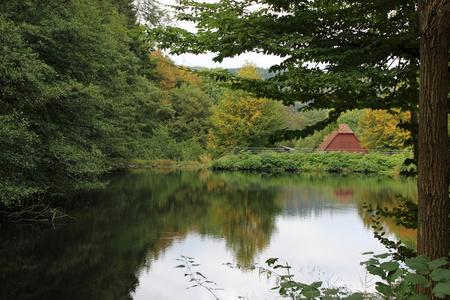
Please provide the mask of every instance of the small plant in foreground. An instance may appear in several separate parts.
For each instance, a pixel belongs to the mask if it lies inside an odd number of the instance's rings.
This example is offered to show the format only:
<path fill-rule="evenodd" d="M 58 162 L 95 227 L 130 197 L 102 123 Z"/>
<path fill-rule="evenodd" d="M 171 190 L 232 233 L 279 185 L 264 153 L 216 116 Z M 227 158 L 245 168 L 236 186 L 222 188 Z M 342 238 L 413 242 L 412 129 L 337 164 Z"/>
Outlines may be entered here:
<path fill-rule="evenodd" d="M 445 268 L 448 264 L 447 258 L 444 257 L 433 261 L 426 255 L 420 255 L 414 258 L 405 260 L 405 267 L 402 267 L 400 263 L 394 260 L 388 261 L 382 261 L 392 257 L 392 254 L 388 253 L 385 254 L 375 255 L 367 261 L 362 263 L 372 275 L 376 275 L 382 278 L 384 282 L 376 282 L 376 289 L 384 299 L 395 299 L 426 300 L 429 298 L 415 293 L 417 284 L 426 288 L 433 287 L 433 294 L 438 298 L 444 298 L 450 295 L 450 270 Z M 363 254 L 374 254 L 372 252 Z"/>
<path fill-rule="evenodd" d="M 328 287 L 323 287 L 323 281 L 318 281 L 308 284 L 300 282 L 294 280 L 294 275 L 290 273 L 291 267 L 287 262 L 279 263 L 280 259 L 276 258 L 269 258 L 266 262 L 269 268 L 252 266 L 243 266 L 239 265 L 235 266 L 229 263 L 226 264 L 231 267 L 235 267 L 241 269 L 254 270 L 258 270 L 260 275 L 264 275 L 268 278 L 274 277 L 276 280 L 276 286 L 271 289 L 273 290 L 277 290 L 281 296 L 295 300 L 298 299 L 318 299 L 322 300 L 343 299 L 351 299 L 358 300 L 369 299 L 360 293 L 353 293 L 345 287 L 335 287 L 333 284 Z"/>
<path fill-rule="evenodd" d="M 176 260 L 183 263 L 175 267 L 178 268 L 185 268 L 186 272 L 184 276 L 190 277 L 190 281 L 194 284 L 188 288 L 201 287 L 205 288 L 208 292 L 212 294 L 216 300 L 221 299 L 213 292 L 216 290 L 222 290 L 219 288 L 214 288 L 210 285 L 217 285 L 213 281 L 207 280 L 205 276 L 201 273 L 192 269 L 195 267 L 200 266 L 200 264 L 196 264 L 193 258 L 181 255 L 181 258 Z"/>
<path fill-rule="evenodd" d="M 415 293 L 418 285 L 425 287 L 433 287 L 433 295 L 438 298 L 444 298 L 450 295 L 450 271 L 447 267 L 448 262 L 446 257 L 432 261 L 424 254 L 411 259 L 406 259 L 404 263 L 396 260 L 390 252 L 385 254 L 375 255 L 367 261 L 361 263 L 370 274 L 381 277 L 382 281 L 376 282 L 376 293 L 365 293 L 353 292 L 344 287 L 335 287 L 333 283 L 330 287 L 323 287 L 323 281 L 318 281 L 308 284 L 302 283 L 294 280 L 294 275 L 290 273 L 291 267 L 286 262 L 280 263 L 278 258 L 271 258 L 266 261 L 267 267 L 234 265 L 227 263 L 229 267 L 247 270 L 258 270 L 260 275 L 264 275 L 268 278 L 274 277 L 277 285 L 271 290 L 277 290 L 280 296 L 292 299 L 327 300 L 338 299 L 361 300 L 381 299 L 386 300 L 394 299 L 399 300 L 428 300 L 426 296 Z M 194 283 L 190 288 L 199 286 L 208 290 L 215 298 L 219 299 L 213 290 L 220 290 L 209 286 L 216 285 L 213 281 L 208 281 L 202 273 L 193 271 L 193 267 L 200 266 L 195 264 L 193 258 L 183 256 L 177 260 L 184 262 L 177 268 L 186 268 L 185 276 L 190 276 L 190 282 Z M 375 254 L 372 252 L 368 252 L 363 255 Z"/>

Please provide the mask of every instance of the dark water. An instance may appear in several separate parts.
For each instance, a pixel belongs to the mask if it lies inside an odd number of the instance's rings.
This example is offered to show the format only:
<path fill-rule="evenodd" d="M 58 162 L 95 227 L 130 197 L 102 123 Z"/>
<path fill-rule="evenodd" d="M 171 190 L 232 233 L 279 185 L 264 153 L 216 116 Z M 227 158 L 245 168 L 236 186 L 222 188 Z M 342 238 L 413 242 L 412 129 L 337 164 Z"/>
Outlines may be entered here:
<path fill-rule="evenodd" d="M 299 281 L 310 283 L 320 279 L 326 284 L 346 285 L 352 290 L 371 290 L 369 280 L 359 263 L 366 259 L 361 253 L 368 251 L 387 252 L 373 237 L 368 214 L 363 209 L 364 202 L 390 207 L 398 203 L 397 194 L 416 197 L 416 181 L 365 176 L 316 174 L 275 174 L 215 173 L 204 170 L 134 170 L 112 178 L 109 188 L 104 191 L 83 196 L 83 203 L 90 203 L 89 209 L 69 212 L 76 218 L 67 225 L 50 228 L 1 226 L 0 298 L 6 299 L 214 299 L 208 291 L 201 287 L 186 289 L 192 285 L 183 268 L 176 268 L 182 255 L 192 257 L 198 265 L 193 272 L 198 271 L 222 289 L 214 292 L 222 299 L 276 299 L 278 294 L 270 289 L 275 283 L 255 273 L 223 265 L 228 262 L 242 265 L 256 263 L 263 266 L 266 259 L 273 257 L 282 258 L 288 262 Z M 414 233 L 396 228 L 392 222 L 387 222 L 388 233 L 394 238 L 411 239 Z"/>

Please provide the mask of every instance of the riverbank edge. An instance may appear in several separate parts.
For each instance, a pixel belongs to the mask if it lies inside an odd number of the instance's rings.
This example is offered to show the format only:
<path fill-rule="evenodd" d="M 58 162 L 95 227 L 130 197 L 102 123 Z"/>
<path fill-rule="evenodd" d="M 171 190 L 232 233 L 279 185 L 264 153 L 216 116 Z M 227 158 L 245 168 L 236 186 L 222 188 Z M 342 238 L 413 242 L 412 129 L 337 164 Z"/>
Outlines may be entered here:
<path fill-rule="evenodd" d="M 251 154 L 247 152 L 242 152 L 237 154 L 228 154 L 217 159 L 199 162 L 197 161 L 177 161 L 161 159 L 159 160 L 144 160 L 136 159 L 128 166 L 131 168 L 171 168 L 194 169 L 209 169 L 219 171 L 232 171 L 278 173 L 300 173 L 304 172 L 327 173 L 348 173 L 375 174 L 391 176 L 400 176 L 401 171 L 411 170 L 415 166 L 406 166 L 404 163 L 406 159 L 410 158 L 407 153 L 397 154 L 389 156 L 374 154 L 362 155 L 358 153 L 343 153 L 339 152 L 322 154 L 315 153 L 305 154 L 298 153 L 294 154 L 281 154 L 271 153 Z"/>

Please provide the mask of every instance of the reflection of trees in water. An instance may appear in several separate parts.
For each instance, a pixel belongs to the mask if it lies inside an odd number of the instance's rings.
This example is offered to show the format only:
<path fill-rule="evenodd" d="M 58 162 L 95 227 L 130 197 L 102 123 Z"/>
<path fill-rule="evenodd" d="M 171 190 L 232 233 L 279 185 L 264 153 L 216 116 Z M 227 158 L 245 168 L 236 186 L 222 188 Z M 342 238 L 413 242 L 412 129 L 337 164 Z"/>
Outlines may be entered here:
<path fill-rule="evenodd" d="M 241 174 L 228 177 L 225 173 L 214 177 L 211 172 L 209 180 L 203 180 L 204 184 L 196 187 L 193 185 L 181 186 L 168 195 L 170 201 L 174 201 L 174 205 L 177 209 L 177 213 L 172 220 L 173 224 L 179 224 L 179 228 L 187 227 L 191 231 L 225 239 L 227 245 L 233 252 L 237 261 L 242 264 L 253 263 L 254 257 L 268 245 L 274 228 L 275 215 L 279 210 L 274 201 L 277 191 L 266 189 L 260 186 L 246 184 L 245 177 L 250 175 Z M 181 226 L 180 222 L 185 222 Z"/>
<path fill-rule="evenodd" d="M 109 188 L 97 194 L 84 195 L 84 203 L 94 203 L 87 211 L 75 213 L 77 219 L 68 226 L 60 227 L 55 230 L 38 230 L 22 235 L 21 240 L 5 237 L 1 242 L 2 265 L 0 276 L 5 279 L 0 298 L 9 299 L 34 298 L 51 299 L 106 299 L 127 298 L 138 284 L 138 270 L 149 268 L 153 259 L 157 259 L 177 239 L 183 239 L 190 231 L 224 238 L 240 263 L 250 263 L 257 254 L 269 244 L 274 226 L 275 215 L 279 210 L 274 201 L 276 192 L 257 188 L 248 189 L 234 175 L 232 180 L 223 175 L 217 176 L 205 171 L 163 172 L 149 171 L 141 174 L 132 172 L 112 179 Z"/>
<path fill-rule="evenodd" d="M 319 216 L 326 212 L 329 213 L 343 209 L 343 205 L 351 205 L 357 208 L 359 215 L 367 229 L 372 229 L 371 217 L 363 207 L 364 203 L 371 204 L 374 208 L 378 205 L 392 209 L 400 203 L 400 199 L 396 196 L 400 194 L 407 196 L 413 199 L 417 199 L 417 190 L 415 180 L 407 179 L 394 179 L 376 176 L 356 175 L 331 175 L 313 177 L 309 175 L 305 176 L 301 174 L 297 176 L 292 176 L 283 182 L 284 186 L 284 194 L 279 196 L 279 201 L 283 209 L 284 214 L 292 216 L 308 216 L 312 215 Z M 385 227 L 388 233 L 392 234 L 403 241 L 410 243 L 415 241 L 416 232 L 396 225 L 394 219 L 384 219 Z"/>
<path fill-rule="evenodd" d="M 371 228 L 373 219 L 371 214 L 367 212 L 365 208 L 363 207 L 365 202 L 375 208 L 379 207 L 384 208 L 385 207 L 392 211 L 393 207 L 398 207 L 402 201 L 399 195 L 406 196 L 413 200 L 415 202 L 417 202 L 417 193 L 413 187 L 410 193 L 402 193 L 398 191 L 390 189 L 380 189 L 376 191 L 365 190 L 363 189 L 360 196 L 365 201 L 358 204 L 358 212 L 366 228 Z M 397 225 L 395 218 L 384 218 L 382 219 L 384 230 L 388 234 L 394 235 L 396 239 L 400 240 L 410 247 L 415 247 L 416 245 L 417 231 L 412 229 L 407 229 L 402 226 Z"/>
<path fill-rule="evenodd" d="M 253 262 L 255 256 L 267 246 L 273 233 L 275 216 L 281 213 L 301 215 L 320 214 L 327 210 L 339 209 L 342 204 L 340 196 L 349 194 L 352 189 L 355 195 L 346 199 L 348 204 L 356 206 L 366 225 L 371 225 L 362 207 L 364 201 L 387 206 L 396 204 L 394 194 L 414 195 L 413 183 L 366 177 L 334 176 L 319 174 L 277 174 L 213 173 L 205 170 L 197 171 L 135 171 L 111 179 L 110 188 L 96 194 L 82 195 L 84 203 L 93 204 L 86 211 L 71 213 L 77 218 L 71 225 L 53 229 L 5 232 L 3 227 L 0 251 L 2 259 L 0 274 L 3 280 L 0 298 L 11 299 L 31 298 L 92 299 L 104 299 L 127 298 L 138 284 L 139 270 L 151 267 L 151 262 L 155 260 L 169 248 L 175 239 L 183 239 L 191 232 L 223 238 L 238 262 L 244 264 Z"/>

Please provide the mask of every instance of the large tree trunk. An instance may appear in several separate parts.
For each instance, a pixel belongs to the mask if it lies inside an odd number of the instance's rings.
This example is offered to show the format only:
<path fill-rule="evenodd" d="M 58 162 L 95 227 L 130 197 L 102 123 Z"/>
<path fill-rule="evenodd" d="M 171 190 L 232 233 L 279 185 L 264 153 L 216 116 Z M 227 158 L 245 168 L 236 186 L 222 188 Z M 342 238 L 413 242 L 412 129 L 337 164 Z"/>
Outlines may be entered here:
<path fill-rule="evenodd" d="M 448 209 L 449 202 L 448 155 L 449 151 L 448 142 L 447 116 L 448 112 L 448 70 L 450 27 L 450 0 L 419 0 L 420 27 L 421 39 L 420 76 L 419 121 L 419 147 L 418 180 L 419 207 L 418 220 L 418 254 L 427 254 L 432 260 L 448 256 L 449 252 Z M 428 295 L 432 300 L 431 289 L 423 289 L 418 292 Z"/>

